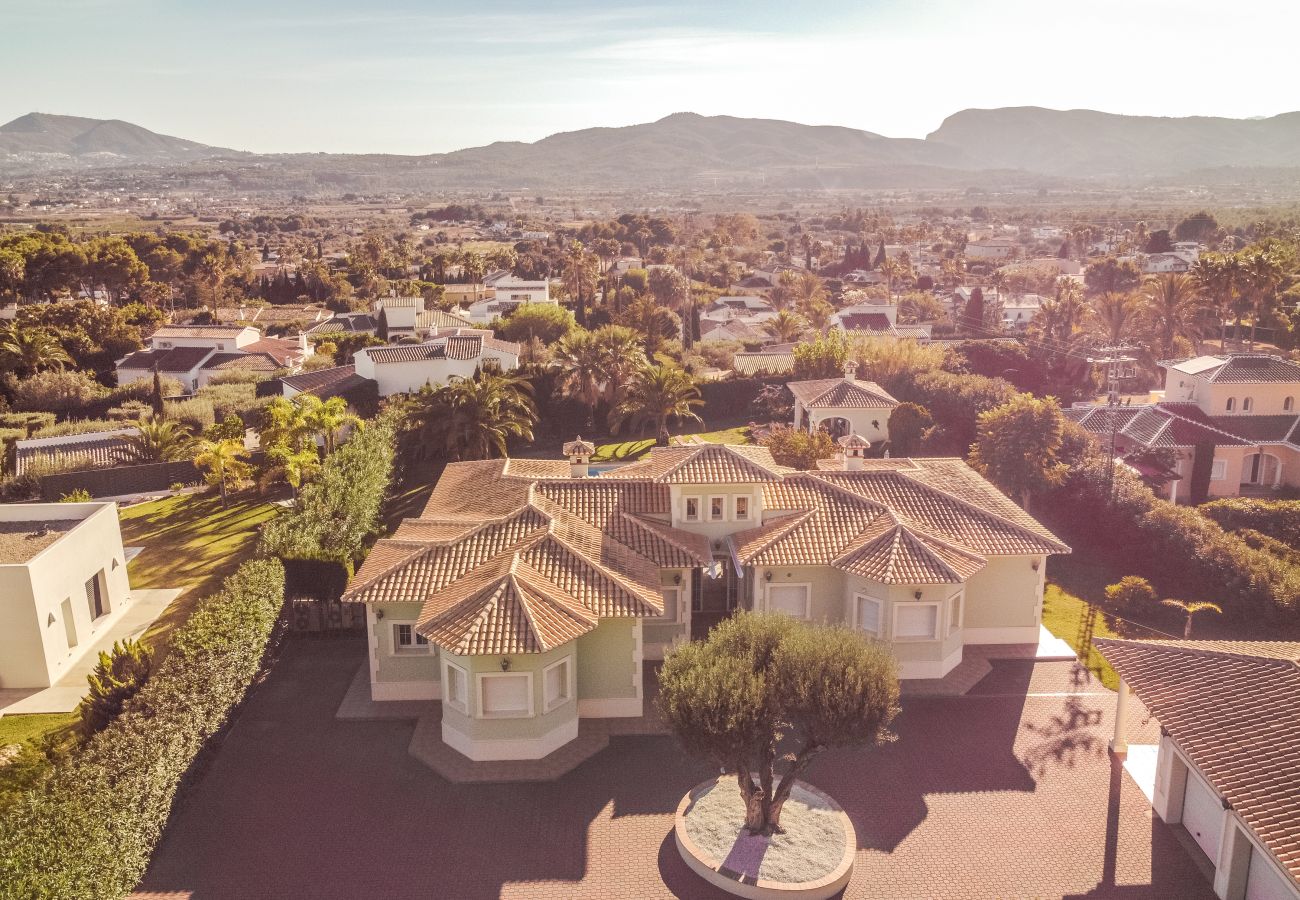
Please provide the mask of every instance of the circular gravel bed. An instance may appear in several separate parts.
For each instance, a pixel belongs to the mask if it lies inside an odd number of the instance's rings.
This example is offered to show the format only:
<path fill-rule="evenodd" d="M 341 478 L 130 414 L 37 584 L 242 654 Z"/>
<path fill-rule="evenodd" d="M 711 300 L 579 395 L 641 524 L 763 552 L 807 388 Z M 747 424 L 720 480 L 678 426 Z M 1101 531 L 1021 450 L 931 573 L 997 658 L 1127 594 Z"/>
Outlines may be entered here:
<path fill-rule="evenodd" d="M 846 846 L 851 839 L 847 817 L 827 796 L 798 781 L 784 807 L 780 821 L 785 833 L 770 836 L 750 835 L 743 825 L 745 814 L 744 805 L 735 777 L 726 777 L 696 788 L 682 816 L 686 835 L 701 855 L 740 879 L 748 881 L 800 884 L 820 881 L 835 873 L 842 865 L 846 856 Z"/>

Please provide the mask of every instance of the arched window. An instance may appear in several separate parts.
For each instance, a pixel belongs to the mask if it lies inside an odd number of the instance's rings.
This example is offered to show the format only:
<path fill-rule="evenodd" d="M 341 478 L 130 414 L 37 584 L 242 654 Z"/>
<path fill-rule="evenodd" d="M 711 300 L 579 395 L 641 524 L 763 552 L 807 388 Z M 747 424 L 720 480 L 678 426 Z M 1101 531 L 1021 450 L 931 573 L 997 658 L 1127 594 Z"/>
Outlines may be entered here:
<path fill-rule="evenodd" d="M 1294 397 L 1289 396 L 1284 399 L 1283 408 L 1284 412 L 1290 412 L 1294 410 Z"/>
<path fill-rule="evenodd" d="M 1236 400 L 1234 397 L 1229 397 L 1226 402 L 1226 410 L 1230 412 L 1235 410 Z"/>
<path fill-rule="evenodd" d="M 1248 412 L 1252 411 L 1253 405 L 1253 398 L 1247 397 L 1243 399 L 1242 406 L 1242 412 Z"/>

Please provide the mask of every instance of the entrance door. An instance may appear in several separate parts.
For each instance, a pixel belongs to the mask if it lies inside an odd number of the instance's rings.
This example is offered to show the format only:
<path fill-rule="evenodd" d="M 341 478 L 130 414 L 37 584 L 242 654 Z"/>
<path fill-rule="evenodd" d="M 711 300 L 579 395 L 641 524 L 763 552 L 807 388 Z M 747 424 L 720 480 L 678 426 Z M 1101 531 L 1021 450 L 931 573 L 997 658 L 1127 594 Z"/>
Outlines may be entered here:
<path fill-rule="evenodd" d="M 718 577 L 712 578 L 697 568 L 693 574 L 693 611 L 691 624 L 692 639 L 703 639 L 712 626 L 728 616 L 735 609 L 740 582 L 737 578 L 731 561 L 728 557 L 715 560 Z"/>
<path fill-rule="evenodd" d="M 1216 865 L 1224 818 L 1224 809 L 1218 797 L 1197 773 L 1189 768 L 1187 777 L 1182 815 L 1182 823 L 1208 858 Z"/>
<path fill-rule="evenodd" d="M 1270 487 L 1277 483 L 1279 462 L 1276 456 L 1264 453 L 1256 453 L 1245 458 L 1243 466 L 1243 483 L 1259 486 Z"/>

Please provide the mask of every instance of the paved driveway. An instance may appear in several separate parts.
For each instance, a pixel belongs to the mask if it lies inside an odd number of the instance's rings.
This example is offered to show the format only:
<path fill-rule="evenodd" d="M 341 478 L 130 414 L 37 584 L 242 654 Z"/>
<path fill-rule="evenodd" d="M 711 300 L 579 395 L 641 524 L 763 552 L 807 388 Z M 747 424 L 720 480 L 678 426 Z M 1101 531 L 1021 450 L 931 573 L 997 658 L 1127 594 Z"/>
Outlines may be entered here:
<path fill-rule="evenodd" d="M 332 716 L 364 652 L 359 643 L 291 642 L 269 680 L 257 692 L 169 828 L 137 897 L 357 900 L 361 898 L 594 898 L 715 897 L 679 860 L 671 839 L 671 816 L 682 793 L 709 774 L 708 768 L 683 757 L 670 738 L 616 738 L 611 747 L 558 782 L 526 785 L 452 785 L 407 755 L 412 723 L 339 721 Z M 861 849 L 847 898 L 1071 897 L 1212 898 L 1211 889 L 1169 827 L 1153 819 L 1147 800 L 1105 752 L 1115 697 L 1093 682 L 1076 682 L 1071 663 L 1001 662 L 966 698 L 910 699 L 896 723 L 900 741 L 877 751 L 830 752 L 815 763 L 808 779 L 837 798 L 853 817 Z M 1138 709 L 1131 734 L 1133 740 L 1156 733 Z"/>

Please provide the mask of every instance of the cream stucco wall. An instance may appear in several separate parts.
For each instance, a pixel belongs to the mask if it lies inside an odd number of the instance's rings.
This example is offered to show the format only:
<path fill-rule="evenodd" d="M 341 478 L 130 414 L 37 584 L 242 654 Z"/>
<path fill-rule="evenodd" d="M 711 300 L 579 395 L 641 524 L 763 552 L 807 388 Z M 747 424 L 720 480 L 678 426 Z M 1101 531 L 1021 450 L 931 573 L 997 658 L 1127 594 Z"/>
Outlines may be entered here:
<path fill-rule="evenodd" d="M 371 359 L 367 349 L 361 349 L 354 355 L 357 375 L 376 381 L 378 392 L 381 397 L 418 391 L 427 384 L 436 387 L 445 384 L 454 377 L 470 378 L 478 367 L 489 362 L 496 362 L 502 370 L 512 370 L 518 366 L 518 356 L 497 352 L 486 352 L 479 358 L 466 360 L 436 359 L 381 363 Z"/>
<path fill-rule="evenodd" d="M 1047 560 L 1041 555 L 989 557 L 988 565 L 967 582 L 964 622 L 965 643 L 1004 643 L 1037 642 L 1041 616 L 1042 596 Z"/>
<path fill-rule="evenodd" d="M 441 670 L 438 661 L 438 650 L 431 643 L 425 651 L 397 652 L 394 639 L 394 625 L 404 623 L 415 625 L 422 605 L 420 602 L 371 604 L 367 618 L 370 635 L 370 652 L 372 695 L 375 699 L 437 699 L 441 696 L 439 683 Z"/>
<path fill-rule="evenodd" d="M 116 503 L 59 504 L 7 504 L 0 508 L 0 521 L 32 522 L 79 519 L 79 523 L 27 562 L 0 566 L 0 688 L 41 688 L 55 683 L 125 613 L 131 599 Z M 93 621 L 86 589 L 88 579 L 100 577 L 106 613 Z M 69 610 L 76 643 L 70 646 L 67 616 Z"/>
<path fill-rule="evenodd" d="M 850 433 L 856 433 L 869 441 L 874 445 L 888 440 L 888 420 L 892 410 L 888 408 L 829 408 L 805 409 L 800 401 L 796 400 L 795 404 L 794 421 L 795 427 L 803 427 L 810 430 L 817 428 L 825 419 L 842 418 L 850 423 Z"/>
<path fill-rule="evenodd" d="M 756 527 L 761 523 L 763 514 L 763 493 L 761 484 L 723 484 L 719 485 L 670 485 L 672 525 L 677 528 L 706 536 L 715 541 L 734 533 Z M 710 519 L 710 500 L 714 497 L 724 497 L 724 514 L 721 520 Z M 737 497 L 749 498 L 749 513 L 747 519 L 737 519 L 735 501 Z M 686 519 L 687 499 L 693 499 L 699 501 L 699 522 Z"/>

